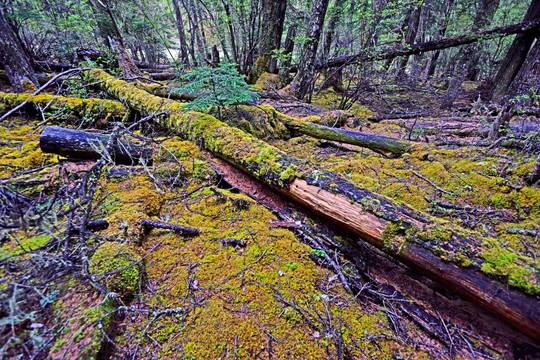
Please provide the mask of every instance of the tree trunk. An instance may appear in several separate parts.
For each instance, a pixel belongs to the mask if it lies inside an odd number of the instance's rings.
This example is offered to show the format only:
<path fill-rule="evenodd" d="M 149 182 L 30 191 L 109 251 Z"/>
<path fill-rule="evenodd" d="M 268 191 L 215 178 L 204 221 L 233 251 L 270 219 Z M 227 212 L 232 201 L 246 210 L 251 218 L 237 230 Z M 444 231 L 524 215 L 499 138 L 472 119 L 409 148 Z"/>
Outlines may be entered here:
<path fill-rule="evenodd" d="M 11 85 L 16 92 L 20 92 L 27 87 L 25 83 L 31 84 L 30 88 L 37 87 L 39 84 L 30 61 L 21 44 L 18 40 L 4 15 L 3 9 L 0 6 L 0 62 L 4 67 Z"/>
<path fill-rule="evenodd" d="M 372 51 L 364 51 L 358 54 L 340 57 L 317 63 L 315 68 L 322 69 L 336 67 L 362 62 L 381 60 L 394 58 L 400 56 L 412 55 L 430 51 L 433 51 L 475 43 L 488 37 L 496 38 L 516 34 L 538 31 L 540 28 L 540 18 L 516 24 L 509 25 L 489 30 L 484 30 L 437 40 L 411 45 L 413 46 L 401 46 L 390 48 L 373 49 Z M 297 71 L 298 69 L 292 67 L 291 71 Z"/>
<path fill-rule="evenodd" d="M 420 19 L 423 7 L 422 5 L 417 5 L 411 12 L 406 22 L 407 28 L 403 41 L 406 47 L 414 44 L 416 39 L 420 22 Z M 409 58 L 409 56 L 403 56 L 399 62 L 398 68 L 398 72 L 396 76 L 399 79 L 403 79 L 405 76 L 405 72 Z"/>
<path fill-rule="evenodd" d="M 239 62 L 238 49 L 236 44 L 235 33 L 232 23 L 232 17 L 230 9 L 230 5 L 225 1 L 221 0 L 224 7 L 225 13 L 227 17 L 227 23 L 229 30 L 229 34 L 231 43 L 231 47 L 234 61 L 237 65 Z"/>
<path fill-rule="evenodd" d="M 40 135 L 39 144 L 42 151 L 46 153 L 52 153 L 76 159 L 100 159 L 110 138 L 110 136 L 97 134 L 76 130 L 62 128 L 54 126 L 46 126 Z M 153 151 L 151 148 L 142 148 L 126 141 L 117 140 L 110 153 L 112 160 L 117 164 L 133 165 L 139 163 L 151 164 Z"/>
<path fill-rule="evenodd" d="M 448 90 L 441 106 L 442 109 L 450 109 L 458 95 L 462 84 L 466 76 L 475 66 L 475 58 L 477 62 L 479 57 L 478 50 L 478 43 L 463 46 L 459 51 L 457 57 L 458 60 L 449 84 Z M 490 24 L 499 5 L 499 0 L 480 0 L 477 11 L 473 24 L 473 30 L 476 31 L 484 28 Z"/>
<path fill-rule="evenodd" d="M 525 93 L 531 88 L 540 89 L 540 36 L 537 38 L 533 47 L 529 53 L 525 62 L 518 73 L 507 94 L 512 97 Z M 536 84 L 534 81 L 536 78 Z"/>
<path fill-rule="evenodd" d="M 172 0 L 172 4 L 175 12 L 176 18 L 176 24 L 179 36 L 180 44 L 180 57 L 185 68 L 190 68 L 189 56 L 189 52 L 186 38 L 185 33 L 183 20 L 180 7 L 178 0 Z"/>
<path fill-rule="evenodd" d="M 322 54 L 322 58 L 328 58 L 330 54 L 331 46 L 333 42 L 338 22 L 342 17 L 343 12 L 343 8 L 345 4 L 346 0 L 336 0 L 332 9 L 330 18 L 325 35 Z"/>
<path fill-rule="evenodd" d="M 304 45 L 302 56 L 297 74 L 296 75 L 291 84 L 291 93 L 298 97 L 300 99 L 311 93 L 314 80 L 317 50 L 329 1 L 330 0 L 314 0 L 311 16 L 306 36 L 307 40 Z"/>
<path fill-rule="evenodd" d="M 507 53 L 506 57 L 502 62 L 494 81 L 494 86 L 490 94 L 489 100 L 496 102 L 500 101 L 506 94 L 514 79 L 518 73 L 525 60 L 530 49 L 536 37 L 540 34 L 540 29 L 537 27 L 517 35 Z M 524 22 L 531 21 L 540 21 L 540 1 L 536 0 L 532 0 L 524 19 Z"/>
<path fill-rule="evenodd" d="M 156 113 L 169 109 L 169 113 L 155 119 L 160 125 L 177 132 L 186 138 L 199 144 L 209 151 L 284 194 L 290 198 L 372 244 L 393 257 L 418 270 L 499 317 L 520 331 L 535 339 L 540 341 L 540 302 L 533 296 L 527 295 L 513 285 L 534 295 L 540 294 L 540 287 L 535 282 L 535 276 L 521 276 L 519 283 L 510 284 L 506 282 L 508 274 L 495 279 L 483 274 L 482 269 L 492 261 L 485 254 L 495 255 L 500 249 L 493 245 L 494 241 L 478 233 L 462 229 L 457 225 L 433 219 L 428 215 L 356 186 L 337 175 L 291 157 L 282 151 L 235 128 L 230 127 L 210 115 L 194 112 L 183 113 L 176 102 L 155 97 L 107 74 L 101 70 L 88 71 L 88 78 L 99 87 L 144 114 Z M 521 256 L 519 270 L 527 274 L 537 274 L 533 259 Z"/>
<path fill-rule="evenodd" d="M 295 44 L 294 43 L 294 39 L 296 35 L 296 31 L 297 25 L 291 25 L 288 29 L 283 49 L 283 53 L 284 59 L 279 70 L 279 74 L 283 82 L 287 84 L 291 82 L 290 68 L 292 60 L 292 56 Z"/>
<path fill-rule="evenodd" d="M 529 184 L 533 185 L 537 184 L 540 180 L 540 155 L 539 155 L 536 161 L 528 181 Z"/>
<path fill-rule="evenodd" d="M 250 81 L 254 84 L 263 72 L 275 72 L 276 68 L 276 59 L 272 57 L 272 50 L 279 50 L 281 43 L 287 3 L 287 0 L 263 0 L 263 22 L 265 30 L 261 36 L 259 54 L 254 67 L 250 75 Z"/>

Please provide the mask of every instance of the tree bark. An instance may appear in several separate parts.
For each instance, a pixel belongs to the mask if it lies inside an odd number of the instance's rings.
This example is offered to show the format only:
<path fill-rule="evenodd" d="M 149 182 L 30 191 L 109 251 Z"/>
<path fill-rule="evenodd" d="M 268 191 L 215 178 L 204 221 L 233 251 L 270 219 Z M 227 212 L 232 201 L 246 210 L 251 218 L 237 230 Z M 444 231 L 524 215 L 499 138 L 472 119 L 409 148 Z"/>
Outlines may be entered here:
<path fill-rule="evenodd" d="M 508 92 L 509 97 L 513 97 L 525 93 L 531 88 L 540 89 L 540 36 L 538 36 L 533 47 L 529 53 L 525 62 L 516 76 L 515 80 L 512 83 Z"/>
<path fill-rule="evenodd" d="M 490 245 L 493 241 L 475 232 L 465 230 L 454 224 L 434 220 L 430 216 L 371 192 L 344 180 L 338 175 L 310 165 L 303 161 L 291 157 L 280 150 L 237 129 L 233 128 L 206 114 L 194 112 L 182 113 L 179 103 L 153 96 L 100 70 L 93 70 L 88 73 L 88 78 L 111 95 L 120 99 L 127 105 L 144 114 L 148 114 L 169 109 L 170 113 L 155 119 L 159 125 L 175 131 L 186 138 L 199 144 L 209 151 L 277 190 L 292 199 L 377 247 L 393 257 L 418 270 L 463 296 L 480 305 L 530 337 L 540 341 L 540 302 L 533 296 L 527 295 L 513 287 L 505 287 L 501 293 L 501 283 L 505 278 L 492 279 L 481 272 L 488 260 L 483 254 L 498 250 Z M 520 270 L 535 275 L 534 260 L 520 256 Z M 527 291 L 536 295 L 540 293 L 539 285 L 530 285 Z M 463 255 L 468 261 L 466 267 L 461 265 Z M 519 280 L 535 282 L 532 278 L 524 277 Z"/>
<path fill-rule="evenodd" d="M 261 37 L 261 45 L 258 57 L 250 77 L 251 82 L 256 82 L 260 75 L 266 72 L 270 72 L 274 73 L 277 67 L 275 58 L 272 58 L 272 51 L 280 48 L 284 24 L 287 2 L 287 0 L 263 0 L 263 24 L 265 24 L 265 29 Z"/>
<path fill-rule="evenodd" d="M 540 153 L 536 161 L 528 181 L 529 184 L 533 185 L 537 184 L 540 180 Z"/>
<path fill-rule="evenodd" d="M 540 36 L 540 29 L 537 27 L 517 35 L 509 49 L 505 58 L 502 62 L 494 81 L 494 86 L 489 96 L 489 100 L 496 102 L 500 101 L 506 94 L 512 83 L 526 59 L 528 53 L 536 37 Z M 540 21 L 540 1 L 536 0 L 532 0 L 524 19 L 524 22 L 531 21 Z"/>
<path fill-rule="evenodd" d="M 185 34 L 184 24 L 179 3 L 178 4 L 178 0 L 172 0 L 172 4 L 175 12 L 176 20 L 176 24 L 179 36 L 180 44 L 180 57 L 185 68 L 190 68 L 189 55 L 189 51 Z"/>
<path fill-rule="evenodd" d="M 445 97 L 440 108 L 446 109 L 450 109 L 456 99 L 462 84 L 467 74 L 474 69 L 475 61 L 478 61 L 479 55 L 478 53 L 479 49 L 478 43 L 463 46 L 459 51 L 457 56 L 458 62 L 454 68 L 454 72 L 450 80 L 449 86 Z M 490 24 L 499 5 L 500 0 L 480 0 L 477 11 L 473 24 L 473 30 L 476 31 L 484 28 Z"/>
<path fill-rule="evenodd" d="M 297 27 L 296 25 L 291 25 L 288 29 L 284 44 L 283 51 L 284 60 L 281 64 L 281 67 L 279 71 L 279 74 L 283 82 L 288 84 L 291 81 L 290 68 L 292 60 L 292 56 L 295 44 L 294 43 L 294 39 L 296 35 L 296 31 Z"/>
<path fill-rule="evenodd" d="M 81 159 L 100 159 L 105 150 L 105 146 L 109 140 L 109 136 L 97 134 L 76 130 L 62 128 L 54 126 L 46 126 L 40 135 L 39 146 L 43 152 L 56 154 L 70 158 Z M 151 148 L 143 148 L 132 144 L 126 141 L 117 140 L 110 154 L 113 161 L 117 164 L 133 165 L 139 163 L 151 164 L 153 151 Z"/>
<path fill-rule="evenodd" d="M 16 92 L 21 92 L 25 86 L 25 81 L 37 87 L 39 85 L 31 63 L 21 44 L 18 40 L 4 15 L 4 11 L 0 6 L 0 62 L 4 67 L 11 85 Z"/>
<path fill-rule="evenodd" d="M 314 0 L 311 16 L 306 36 L 307 40 L 304 45 L 299 67 L 298 71 L 291 85 L 290 92 L 302 100 L 309 93 L 311 93 L 314 80 L 316 60 L 318 45 L 324 22 L 329 1 L 330 0 Z"/>
<path fill-rule="evenodd" d="M 527 21 L 521 23 L 509 25 L 488 30 L 483 30 L 433 41 L 424 42 L 410 46 L 400 46 L 391 48 L 385 47 L 379 50 L 365 51 L 357 54 L 335 58 L 324 62 L 320 62 L 316 64 L 316 69 L 323 69 L 333 67 L 338 67 L 361 62 L 381 60 L 393 58 L 400 56 L 412 55 L 430 51 L 434 51 L 454 47 L 465 45 L 489 38 L 494 38 L 540 30 L 540 18 L 535 20 Z M 291 71 L 298 71 L 298 69 L 292 67 Z"/>
<path fill-rule="evenodd" d="M 414 44 L 417 36 L 423 5 L 418 5 L 412 9 L 410 14 L 406 22 L 407 24 L 407 29 L 403 41 L 406 46 L 409 45 L 409 46 Z M 401 58 L 399 62 L 398 68 L 398 72 L 396 76 L 399 79 L 403 79 L 405 76 L 405 72 L 409 58 L 409 56 L 407 55 Z"/>

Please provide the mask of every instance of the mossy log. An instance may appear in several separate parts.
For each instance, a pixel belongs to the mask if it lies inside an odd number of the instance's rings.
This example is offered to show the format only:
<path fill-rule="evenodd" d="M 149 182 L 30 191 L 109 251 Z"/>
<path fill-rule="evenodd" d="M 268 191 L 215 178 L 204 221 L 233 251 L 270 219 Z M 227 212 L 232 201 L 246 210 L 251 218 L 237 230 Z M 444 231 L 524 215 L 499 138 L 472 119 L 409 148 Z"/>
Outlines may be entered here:
<path fill-rule="evenodd" d="M 262 105 L 257 107 L 247 106 L 241 106 L 235 107 L 236 113 L 232 112 L 231 116 L 236 117 L 240 117 L 251 124 L 240 124 L 241 128 L 258 137 L 260 133 L 257 128 L 274 129 L 279 129 L 276 125 L 283 124 L 292 136 L 307 135 L 316 138 L 350 144 L 366 148 L 388 157 L 397 158 L 410 150 L 410 144 L 407 142 L 383 136 L 341 129 L 327 126 L 335 124 L 341 125 L 346 122 L 347 115 L 342 112 L 337 111 L 333 113 L 335 117 L 331 119 L 324 114 L 318 115 L 314 115 L 302 118 L 291 117 L 278 111 L 273 107 L 268 105 Z M 274 138 L 283 138 L 280 133 L 276 133 Z"/>
<path fill-rule="evenodd" d="M 291 157 L 282 151 L 236 128 L 231 127 L 207 114 L 192 112 L 183 113 L 180 103 L 154 96 L 124 81 L 117 79 L 101 70 L 93 70 L 88 73 L 89 78 L 112 96 L 122 100 L 129 107 L 146 115 L 170 109 L 168 113 L 155 119 L 159 125 L 175 131 L 183 137 L 202 145 L 208 151 L 241 169 L 297 202 L 339 225 L 344 230 L 356 235 L 397 259 L 445 285 L 452 290 L 484 308 L 532 338 L 540 340 L 540 303 L 536 297 L 540 294 L 540 287 L 534 262 L 520 257 L 516 268 L 501 267 L 498 256 L 508 251 L 494 240 L 464 229 L 452 223 L 445 222 L 352 184 L 334 173 L 328 172 Z M 501 290 L 500 281 L 512 285 Z M 497 279 L 486 274 L 499 275 Z"/>
<path fill-rule="evenodd" d="M 80 119 L 85 117 L 100 120 L 107 120 L 113 118 L 122 119 L 128 111 L 126 107 L 121 103 L 116 101 L 91 98 L 92 99 L 83 99 L 75 97 L 68 97 L 46 94 L 41 94 L 34 96 L 27 93 L 17 94 L 0 92 L 0 111 L 6 111 L 12 109 L 27 100 L 26 107 L 38 111 L 40 108 L 49 113 L 56 113 L 59 115 L 66 115 L 76 119 Z"/>
<path fill-rule="evenodd" d="M 70 158 L 83 159 L 100 159 L 110 138 L 106 135 L 96 134 L 83 131 L 62 128 L 54 126 L 46 126 L 40 135 L 39 146 L 43 152 L 56 154 Z M 144 162 L 148 164 L 152 162 L 153 149 L 149 148 L 140 147 L 126 141 L 117 140 L 110 153 L 112 160 L 117 164 L 124 164 L 129 165 Z"/>
<path fill-rule="evenodd" d="M 411 145 L 406 142 L 383 136 L 341 129 L 333 128 L 312 123 L 296 118 L 285 124 L 291 130 L 320 139 L 329 140 L 350 144 L 366 148 L 383 155 L 394 158 L 398 157 L 409 151 Z"/>

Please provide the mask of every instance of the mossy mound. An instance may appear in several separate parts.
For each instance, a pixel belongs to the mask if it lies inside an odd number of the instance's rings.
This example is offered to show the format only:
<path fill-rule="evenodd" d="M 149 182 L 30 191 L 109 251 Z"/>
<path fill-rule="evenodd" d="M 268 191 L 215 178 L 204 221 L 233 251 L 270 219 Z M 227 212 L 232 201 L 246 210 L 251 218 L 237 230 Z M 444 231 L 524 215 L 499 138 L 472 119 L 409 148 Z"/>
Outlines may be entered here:
<path fill-rule="evenodd" d="M 279 75 L 265 72 L 259 76 L 256 82 L 253 87 L 253 90 L 266 91 L 274 91 L 283 88 L 283 83 Z"/>
<path fill-rule="evenodd" d="M 107 242 L 99 246 L 90 260 L 90 272 L 95 275 L 101 275 L 109 273 L 114 273 L 107 276 L 105 281 L 109 289 L 118 293 L 123 297 L 129 298 L 139 290 L 139 285 L 142 269 L 141 257 L 132 249 L 125 245 L 114 242 Z"/>

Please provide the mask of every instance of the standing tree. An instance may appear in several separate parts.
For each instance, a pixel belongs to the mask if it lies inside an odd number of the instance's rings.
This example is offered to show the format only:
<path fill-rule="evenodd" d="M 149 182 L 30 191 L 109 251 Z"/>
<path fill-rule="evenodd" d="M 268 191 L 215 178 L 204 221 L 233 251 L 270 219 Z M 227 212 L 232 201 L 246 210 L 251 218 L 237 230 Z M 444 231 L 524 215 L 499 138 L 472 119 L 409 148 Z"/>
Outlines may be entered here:
<path fill-rule="evenodd" d="M 474 69 L 478 60 L 479 54 L 479 43 L 473 43 L 475 44 L 466 45 L 460 48 L 457 57 L 457 63 L 454 68 L 454 72 L 449 84 L 448 90 L 441 106 L 441 108 L 446 109 L 451 108 L 458 94 L 462 84 L 468 72 Z M 478 3 L 478 7 L 473 24 L 473 30 L 475 31 L 486 28 L 490 24 L 499 5 L 500 0 L 482 0 Z"/>
<path fill-rule="evenodd" d="M 540 30 L 538 28 L 516 35 L 516 36 L 512 44 L 500 66 L 499 70 L 495 78 L 494 85 L 490 95 L 490 100 L 495 101 L 500 101 L 506 94 L 516 76 L 521 68 L 536 37 L 539 36 Z M 531 0 L 531 3 L 525 16 L 524 21 L 538 20 L 540 17 L 540 1 L 536 0 Z"/>
<path fill-rule="evenodd" d="M 182 63 L 186 68 L 190 68 L 189 55 L 189 51 L 185 34 L 184 28 L 184 24 L 178 0 L 172 0 L 172 3 L 174 10 L 176 18 L 176 24 L 179 36 L 180 46 L 180 58 L 182 59 Z"/>
<path fill-rule="evenodd" d="M 250 77 L 251 82 L 255 82 L 262 73 L 267 72 L 275 72 L 277 67 L 276 64 L 276 59 L 272 59 L 272 51 L 280 48 L 284 24 L 287 2 L 287 0 L 263 0 L 263 23 L 266 27 L 266 31 L 263 32 L 261 39 L 261 45 L 258 57 Z"/>
<path fill-rule="evenodd" d="M 306 41 L 303 48 L 302 58 L 301 59 L 298 67 L 298 71 L 291 85 L 291 92 L 300 99 L 303 99 L 306 95 L 312 91 L 315 72 L 317 50 L 328 6 L 329 0 L 314 0 L 309 24 L 306 36 Z"/>
<path fill-rule="evenodd" d="M 38 82 L 33 69 L 31 62 L 18 39 L 15 35 L 12 28 L 4 15 L 4 9 L 0 6 L 0 63 L 3 65 L 10 82 L 16 92 L 22 92 L 25 80 L 38 86 Z"/>
<path fill-rule="evenodd" d="M 418 4 L 413 4 L 413 8 L 411 9 L 407 18 L 405 21 L 406 27 L 405 35 L 403 40 L 405 44 L 410 45 L 414 44 L 417 36 L 418 31 L 423 7 L 422 2 L 416 3 Z M 409 58 L 409 56 L 403 56 L 399 61 L 397 77 L 401 79 L 405 77 L 405 72 Z"/>

